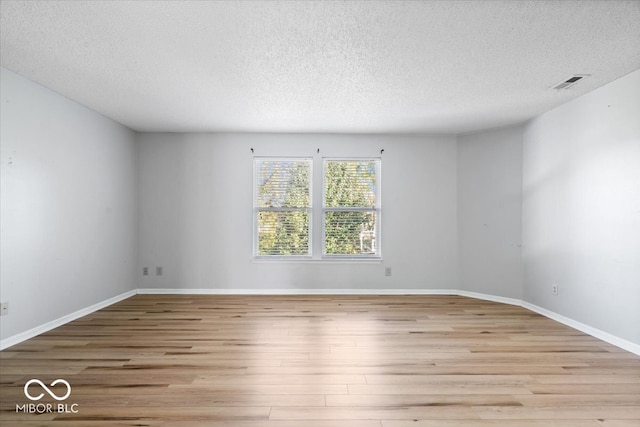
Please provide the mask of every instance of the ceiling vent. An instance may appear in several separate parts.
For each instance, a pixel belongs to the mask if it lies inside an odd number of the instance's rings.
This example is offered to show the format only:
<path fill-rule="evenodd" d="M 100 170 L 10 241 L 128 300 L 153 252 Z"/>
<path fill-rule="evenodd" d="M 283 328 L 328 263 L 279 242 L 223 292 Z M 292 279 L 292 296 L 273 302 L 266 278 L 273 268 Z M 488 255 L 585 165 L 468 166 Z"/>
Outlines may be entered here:
<path fill-rule="evenodd" d="M 553 86 L 552 89 L 561 90 L 570 88 L 584 78 L 590 76 L 589 74 L 577 74 L 568 79 Z"/>

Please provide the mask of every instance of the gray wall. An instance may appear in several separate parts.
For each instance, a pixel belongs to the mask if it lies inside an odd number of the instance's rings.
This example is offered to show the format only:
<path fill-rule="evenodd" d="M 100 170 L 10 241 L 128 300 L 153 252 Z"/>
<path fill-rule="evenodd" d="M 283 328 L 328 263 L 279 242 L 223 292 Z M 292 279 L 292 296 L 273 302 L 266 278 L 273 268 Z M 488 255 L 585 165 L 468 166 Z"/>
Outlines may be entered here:
<path fill-rule="evenodd" d="M 601 88 L 539 116 L 525 126 L 523 140 L 523 182 L 524 188 L 523 225 L 524 299 L 528 302 L 640 345 L 640 69 Z M 552 294 L 552 284 L 558 285 L 558 296 Z"/>
<path fill-rule="evenodd" d="M 9 302 L 9 313 L 0 320 L 0 338 L 5 339 L 136 288 L 137 225 L 135 151 L 135 137 L 132 131 L 86 108 L 1 67 L 0 73 L 1 182 L 0 300 Z"/>
<path fill-rule="evenodd" d="M 458 228 L 461 289 L 474 292 L 520 300 L 522 296 L 521 216 L 522 212 L 522 127 L 511 127 L 458 137 Z"/>
<path fill-rule="evenodd" d="M 456 136 L 297 135 L 250 134 L 141 134 L 138 139 L 140 196 L 140 268 L 150 266 L 152 275 L 141 278 L 141 288 L 166 288 L 251 290 L 362 289 L 454 289 L 458 287 L 457 258 Z M 382 148 L 382 243 L 383 263 L 271 262 L 252 262 L 252 156 L 250 148 L 254 148 L 256 155 L 285 156 L 379 156 Z M 164 276 L 154 276 L 155 266 L 163 266 Z M 384 277 L 384 266 L 392 267 L 392 277 Z"/>

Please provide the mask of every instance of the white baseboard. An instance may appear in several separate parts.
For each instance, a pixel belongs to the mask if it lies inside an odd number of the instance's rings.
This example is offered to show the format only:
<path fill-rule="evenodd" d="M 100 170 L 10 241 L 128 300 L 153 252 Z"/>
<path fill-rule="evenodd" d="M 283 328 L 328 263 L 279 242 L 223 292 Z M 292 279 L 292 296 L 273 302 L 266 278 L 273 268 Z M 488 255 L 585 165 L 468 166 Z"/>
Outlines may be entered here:
<path fill-rule="evenodd" d="M 136 294 L 136 290 L 132 290 L 113 297 L 59 318 L 23 332 L 2 340 L 0 340 L 0 351 L 12 346 L 58 327 L 96 311 L 133 296 Z"/>
<path fill-rule="evenodd" d="M 640 356 L 640 345 L 634 343 L 598 329 L 574 320 L 530 303 L 523 301 L 521 305 L 525 308 L 530 310 L 570 327 L 592 336 L 620 348 Z"/>
<path fill-rule="evenodd" d="M 345 289 L 341 288 L 331 289 L 189 289 L 177 288 L 173 289 L 153 288 L 139 288 L 137 294 L 163 294 L 170 295 L 174 294 L 183 295 L 458 295 L 458 291 L 449 289 Z"/>
<path fill-rule="evenodd" d="M 75 312 L 29 330 L 0 341 L 0 351 L 62 325 L 137 294 L 176 295 L 333 295 L 456 295 L 523 307 L 625 350 L 640 356 L 640 345 L 634 343 L 553 312 L 521 300 L 455 289 L 193 289 L 175 288 L 171 289 L 153 288 L 139 288 L 119 295 Z"/>
<path fill-rule="evenodd" d="M 523 301 L 516 299 L 510 298 L 491 295 L 473 292 L 461 290 L 455 291 L 455 295 L 463 296 L 473 298 L 495 302 L 511 305 L 521 306 Z"/>

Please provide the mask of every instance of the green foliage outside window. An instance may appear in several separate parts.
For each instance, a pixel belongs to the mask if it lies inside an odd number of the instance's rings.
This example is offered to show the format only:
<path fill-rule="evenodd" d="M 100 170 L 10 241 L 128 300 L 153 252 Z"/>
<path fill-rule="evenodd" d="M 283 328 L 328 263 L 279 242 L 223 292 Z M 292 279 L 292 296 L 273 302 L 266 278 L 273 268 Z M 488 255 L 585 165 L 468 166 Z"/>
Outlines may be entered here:
<path fill-rule="evenodd" d="M 280 160 L 263 158 L 256 161 L 257 187 L 256 199 L 257 217 L 257 256 L 311 256 L 310 242 L 311 194 L 310 190 L 311 172 L 310 161 L 302 159 Z M 324 189 L 323 196 L 324 218 L 324 254 L 353 256 L 376 254 L 377 188 L 377 162 L 373 160 L 326 160 L 324 164 Z"/>
<path fill-rule="evenodd" d="M 296 255 L 304 256 L 309 254 L 309 220 L 310 192 L 309 188 L 310 176 L 310 164 L 305 161 L 296 161 L 268 160 L 259 160 L 257 164 L 258 184 L 257 194 L 258 216 L 258 256 L 265 256 L 273 255 L 277 256 Z"/>
<path fill-rule="evenodd" d="M 324 220 L 325 234 L 324 238 L 325 246 L 324 251 L 326 255 L 357 255 L 375 253 L 375 225 L 376 215 L 375 211 L 376 203 L 376 161 L 326 161 L 325 168 L 324 208 L 337 208 L 326 211 Z M 340 210 L 340 208 L 368 208 L 371 210 Z"/>

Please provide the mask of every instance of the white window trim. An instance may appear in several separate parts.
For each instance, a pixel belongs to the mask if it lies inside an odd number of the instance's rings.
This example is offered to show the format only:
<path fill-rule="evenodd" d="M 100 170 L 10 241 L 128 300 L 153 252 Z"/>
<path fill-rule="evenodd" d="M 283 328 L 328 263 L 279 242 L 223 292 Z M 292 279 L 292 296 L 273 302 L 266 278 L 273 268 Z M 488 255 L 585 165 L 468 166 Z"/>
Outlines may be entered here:
<path fill-rule="evenodd" d="M 381 229 L 381 157 L 322 157 L 321 162 L 322 175 L 321 178 L 322 194 L 319 206 L 321 206 L 320 224 L 321 230 L 321 242 L 320 259 L 325 260 L 338 260 L 349 261 L 382 260 Z M 376 162 L 376 207 L 325 207 L 324 202 L 326 186 L 324 170 L 326 161 L 370 161 L 373 160 Z M 325 243 L 325 226 L 324 222 L 325 212 L 334 211 L 343 212 L 347 211 L 362 212 L 376 212 L 376 217 L 375 236 L 378 249 L 375 254 L 349 255 L 337 254 L 326 254 L 324 245 Z"/>
<path fill-rule="evenodd" d="M 274 156 L 253 156 L 253 193 L 252 197 L 253 215 L 252 261 L 260 263 L 281 262 L 337 264 L 344 263 L 354 263 L 358 264 L 373 263 L 379 263 L 383 261 L 382 248 L 381 177 L 382 172 L 381 157 L 372 156 L 368 157 Z M 279 210 L 290 211 L 292 208 L 258 208 L 257 203 L 257 164 L 256 159 L 310 161 L 310 207 L 297 209 L 309 211 L 309 249 L 310 255 L 258 255 L 258 213 L 262 210 Z M 341 208 L 327 208 L 323 206 L 325 186 L 324 178 L 324 164 L 326 160 L 349 161 L 376 161 L 376 207 Z M 378 250 L 376 254 L 351 255 L 329 254 L 324 254 L 324 213 L 328 211 L 348 211 L 346 210 L 376 212 L 376 243 Z M 317 186 L 321 186 L 318 192 Z"/>
<path fill-rule="evenodd" d="M 252 196 L 253 214 L 253 226 L 252 259 L 261 261 L 298 260 L 312 260 L 313 248 L 313 219 L 314 193 L 313 195 L 314 159 L 311 157 L 287 156 L 253 156 L 253 192 Z M 258 183 L 257 174 L 257 159 L 267 159 L 271 161 L 305 161 L 309 163 L 310 174 L 309 197 L 309 207 L 305 208 L 262 208 L 257 206 Z M 306 211 L 309 213 L 309 236 L 308 255 L 258 255 L 258 217 L 260 211 Z"/>

